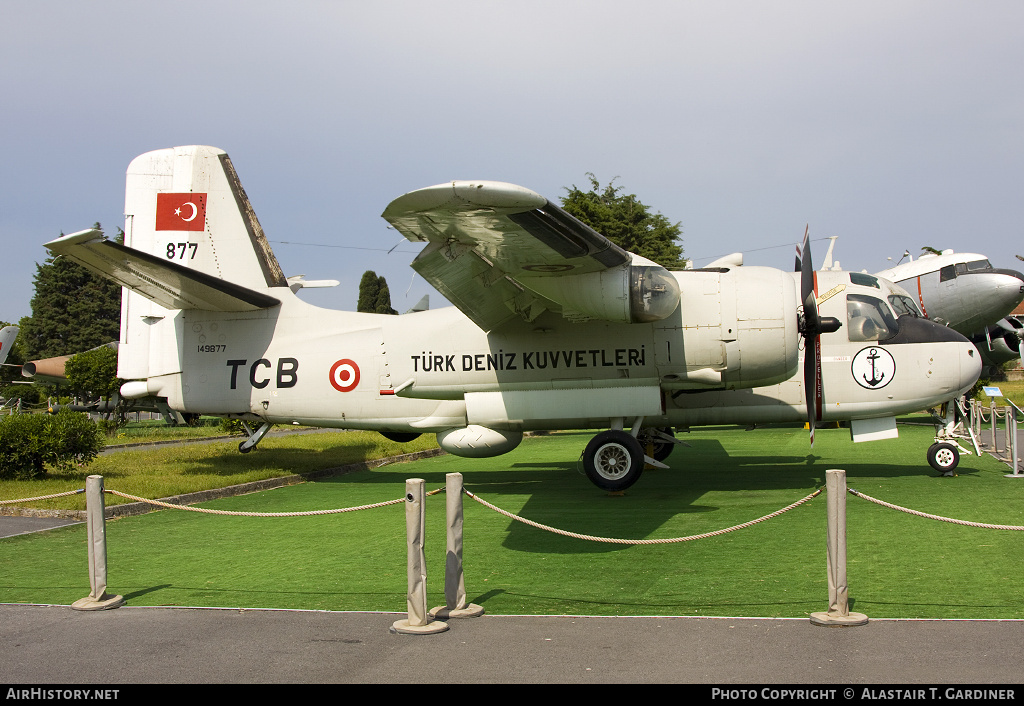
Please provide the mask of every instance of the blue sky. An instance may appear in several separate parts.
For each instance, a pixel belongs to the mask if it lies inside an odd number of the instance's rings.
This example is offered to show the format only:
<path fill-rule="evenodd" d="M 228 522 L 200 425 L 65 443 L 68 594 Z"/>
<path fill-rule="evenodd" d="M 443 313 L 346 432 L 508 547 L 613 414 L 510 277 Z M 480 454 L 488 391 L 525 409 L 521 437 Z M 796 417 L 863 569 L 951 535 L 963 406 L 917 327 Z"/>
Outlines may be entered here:
<path fill-rule="evenodd" d="M 229 153 L 286 275 L 340 279 L 339 288 L 303 292 L 304 298 L 321 306 L 354 310 L 359 278 L 367 268 L 387 277 L 396 310 L 405 310 L 426 293 L 443 300 L 407 266 L 419 248 L 405 243 L 379 216 L 393 197 L 455 178 L 517 182 L 556 201 L 569 185 L 587 186 L 587 171 L 619 185 L 682 227 L 685 252 L 698 266 L 726 253 L 744 251 L 747 264 L 792 269 L 793 248 L 809 223 L 812 239 L 838 236 L 835 256 L 846 269 L 880 271 L 908 250 L 916 256 L 924 245 L 986 254 L 997 267 L 1023 269 L 1024 181 L 1024 4 L 1015 1 L 707 2 L 325 2 L 37 2 L 6 5 L 0 52 L 4 157 L 0 165 L 0 236 L 4 245 L 1 320 L 29 315 L 35 264 L 48 257 L 42 243 L 100 221 L 110 235 L 123 223 L 124 172 L 132 157 L 150 150 L 184 144 L 216 145 Z M 827 240 L 813 245 L 819 263 Z"/>

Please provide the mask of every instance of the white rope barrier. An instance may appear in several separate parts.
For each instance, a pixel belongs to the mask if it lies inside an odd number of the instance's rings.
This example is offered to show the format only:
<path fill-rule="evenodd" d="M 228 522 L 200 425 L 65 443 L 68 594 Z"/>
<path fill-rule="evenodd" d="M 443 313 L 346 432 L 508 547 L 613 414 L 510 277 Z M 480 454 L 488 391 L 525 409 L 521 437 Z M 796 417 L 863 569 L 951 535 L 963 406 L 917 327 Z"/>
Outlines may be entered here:
<path fill-rule="evenodd" d="M 819 489 L 804 498 L 784 508 L 765 516 L 739 525 L 702 534 L 673 538 L 651 539 L 626 539 L 598 537 L 570 532 L 535 522 L 519 516 L 490 504 L 468 490 L 463 490 L 469 497 L 488 508 L 511 519 L 533 527 L 568 537 L 590 541 L 608 543 L 631 545 L 647 545 L 676 543 L 702 539 L 720 535 L 739 530 L 778 516 L 807 502 L 821 493 L 823 489 Z"/>
<path fill-rule="evenodd" d="M 143 498 L 108 489 L 104 492 L 135 501 L 149 504 L 169 509 L 183 510 L 202 513 L 230 516 L 253 517 L 291 517 L 312 516 L 334 514 L 377 508 L 407 502 L 404 497 L 393 500 L 372 504 L 346 508 L 295 512 L 266 513 L 256 512 L 218 510 L 181 505 Z M 444 488 L 429 492 L 429 495 L 441 492 Z"/>
<path fill-rule="evenodd" d="M 967 526 L 982 528 L 1002 530 L 1011 530 L 1020 531 L 1024 530 L 1024 526 L 1000 525 L 980 523 L 956 519 L 925 513 L 882 501 L 851 488 L 847 491 L 854 495 L 879 505 L 885 507 L 925 518 Z"/>
<path fill-rule="evenodd" d="M 0 501 L 0 505 L 15 504 L 25 502 L 45 500 L 79 494 L 85 493 L 85 489 L 77 489 L 77 490 L 41 496 L 10 500 Z"/>

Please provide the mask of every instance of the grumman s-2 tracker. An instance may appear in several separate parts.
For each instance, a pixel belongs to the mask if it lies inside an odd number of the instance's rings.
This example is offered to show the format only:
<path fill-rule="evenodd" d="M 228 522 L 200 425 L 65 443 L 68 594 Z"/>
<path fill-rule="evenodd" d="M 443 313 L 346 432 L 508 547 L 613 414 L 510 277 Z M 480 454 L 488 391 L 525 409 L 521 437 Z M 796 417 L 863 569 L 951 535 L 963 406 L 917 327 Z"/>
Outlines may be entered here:
<path fill-rule="evenodd" d="M 765 267 L 718 267 L 672 272 L 618 247 L 534 191 L 500 182 L 452 182 L 408 193 L 389 204 L 382 216 L 409 240 L 426 244 L 411 266 L 456 306 L 395 316 L 325 310 L 302 301 L 295 292 L 310 283 L 283 275 L 227 154 L 213 147 L 190 146 L 154 151 L 136 158 L 128 168 L 124 246 L 91 229 L 61 238 L 45 246 L 125 286 L 118 373 L 125 398 L 155 396 L 179 412 L 217 415 L 261 424 L 239 448 L 248 452 L 274 423 L 375 430 L 392 439 L 406 440 L 425 432 L 436 433 L 440 447 L 459 456 L 486 457 L 513 451 L 529 429 L 602 429 L 582 451 L 587 476 L 599 487 L 618 491 L 636 483 L 646 462 L 660 466 L 675 442 L 671 429 L 696 425 L 809 421 L 812 440 L 817 421 L 848 421 L 855 441 L 895 436 L 895 415 L 921 410 L 964 393 L 977 380 L 981 361 L 967 338 L 921 317 L 911 297 L 896 285 L 868 275 L 813 271 L 806 233 L 797 275 Z"/>

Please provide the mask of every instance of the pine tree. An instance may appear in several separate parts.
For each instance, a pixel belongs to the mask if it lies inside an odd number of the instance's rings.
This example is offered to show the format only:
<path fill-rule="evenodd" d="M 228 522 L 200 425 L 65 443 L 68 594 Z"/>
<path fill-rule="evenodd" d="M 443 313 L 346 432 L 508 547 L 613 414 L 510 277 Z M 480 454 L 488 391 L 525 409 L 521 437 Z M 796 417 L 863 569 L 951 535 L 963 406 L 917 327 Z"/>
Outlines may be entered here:
<path fill-rule="evenodd" d="M 586 192 L 573 185 L 562 199 L 562 206 L 569 213 L 624 249 L 651 260 L 669 269 L 682 269 L 686 263 L 680 241 L 682 230 L 679 223 L 672 224 L 662 213 L 651 213 L 650 207 L 640 202 L 636 195 L 622 193 L 622 188 L 614 185 L 614 179 L 603 188 L 592 173 L 587 173 L 592 189 Z"/>
<path fill-rule="evenodd" d="M 375 272 L 371 271 L 366 271 L 362 276 L 359 287 L 357 306 L 357 311 L 364 313 L 374 313 L 379 289 L 379 281 Z"/>
<path fill-rule="evenodd" d="M 42 265 L 37 263 L 37 272 L 34 279 L 35 293 L 31 302 L 32 313 L 31 320 L 18 334 L 27 360 L 75 354 L 118 339 L 120 322 L 121 287 L 92 273 L 67 258 L 50 256 Z M 123 238 L 123 233 L 119 232 L 119 240 Z"/>
<path fill-rule="evenodd" d="M 392 308 L 389 288 L 383 276 L 378 277 L 374 271 L 366 271 L 361 278 L 357 306 L 357 311 L 365 313 L 373 313 L 394 315 L 398 312 Z"/>

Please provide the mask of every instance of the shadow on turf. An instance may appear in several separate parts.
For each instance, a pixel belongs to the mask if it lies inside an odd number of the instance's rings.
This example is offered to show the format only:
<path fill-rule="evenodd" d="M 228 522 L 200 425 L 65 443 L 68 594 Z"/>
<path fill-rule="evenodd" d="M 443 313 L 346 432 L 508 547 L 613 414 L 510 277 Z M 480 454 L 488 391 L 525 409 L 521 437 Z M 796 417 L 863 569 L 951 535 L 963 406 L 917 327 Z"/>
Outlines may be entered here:
<path fill-rule="evenodd" d="M 512 464 L 492 464 L 486 469 L 465 471 L 466 460 L 443 457 L 430 464 L 419 464 L 409 473 L 425 480 L 428 490 L 444 486 L 446 473 L 453 469 L 462 472 L 466 489 L 500 508 L 504 497 L 518 496 L 512 509 L 519 517 L 577 534 L 619 539 L 643 539 L 668 536 L 659 530 L 672 518 L 682 514 L 714 512 L 720 507 L 698 502 L 706 495 L 725 491 L 751 493 L 792 490 L 792 496 L 782 496 L 778 507 L 764 507 L 765 515 L 798 500 L 824 485 L 827 468 L 844 467 L 851 487 L 856 487 L 858 477 L 938 476 L 928 467 L 873 463 L 837 464 L 834 456 L 805 455 L 730 456 L 718 439 L 694 437 L 686 439 L 689 446 L 680 448 L 667 460 L 672 469 L 646 469 L 637 484 L 618 496 L 595 487 L 584 475 L 580 460 L 533 461 L 515 462 L 515 453 L 505 457 Z M 583 554 L 619 551 L 632 545 L 597 542 L 559 535 L 499 516 L 508 526 L 503 546 L 519 552 Z M 327 483 L 395 483 L 395 466 L 382 472 L 374 471 L 326 479 Z M 725 529 L 703 525 L 695 533 Z M 964 474 L 976 473 L 970 468 L 961 468 Z M 467 507 L 479 505 L 467 499 Z M 757 515 L 740 521 L 756 519 Z"/>

